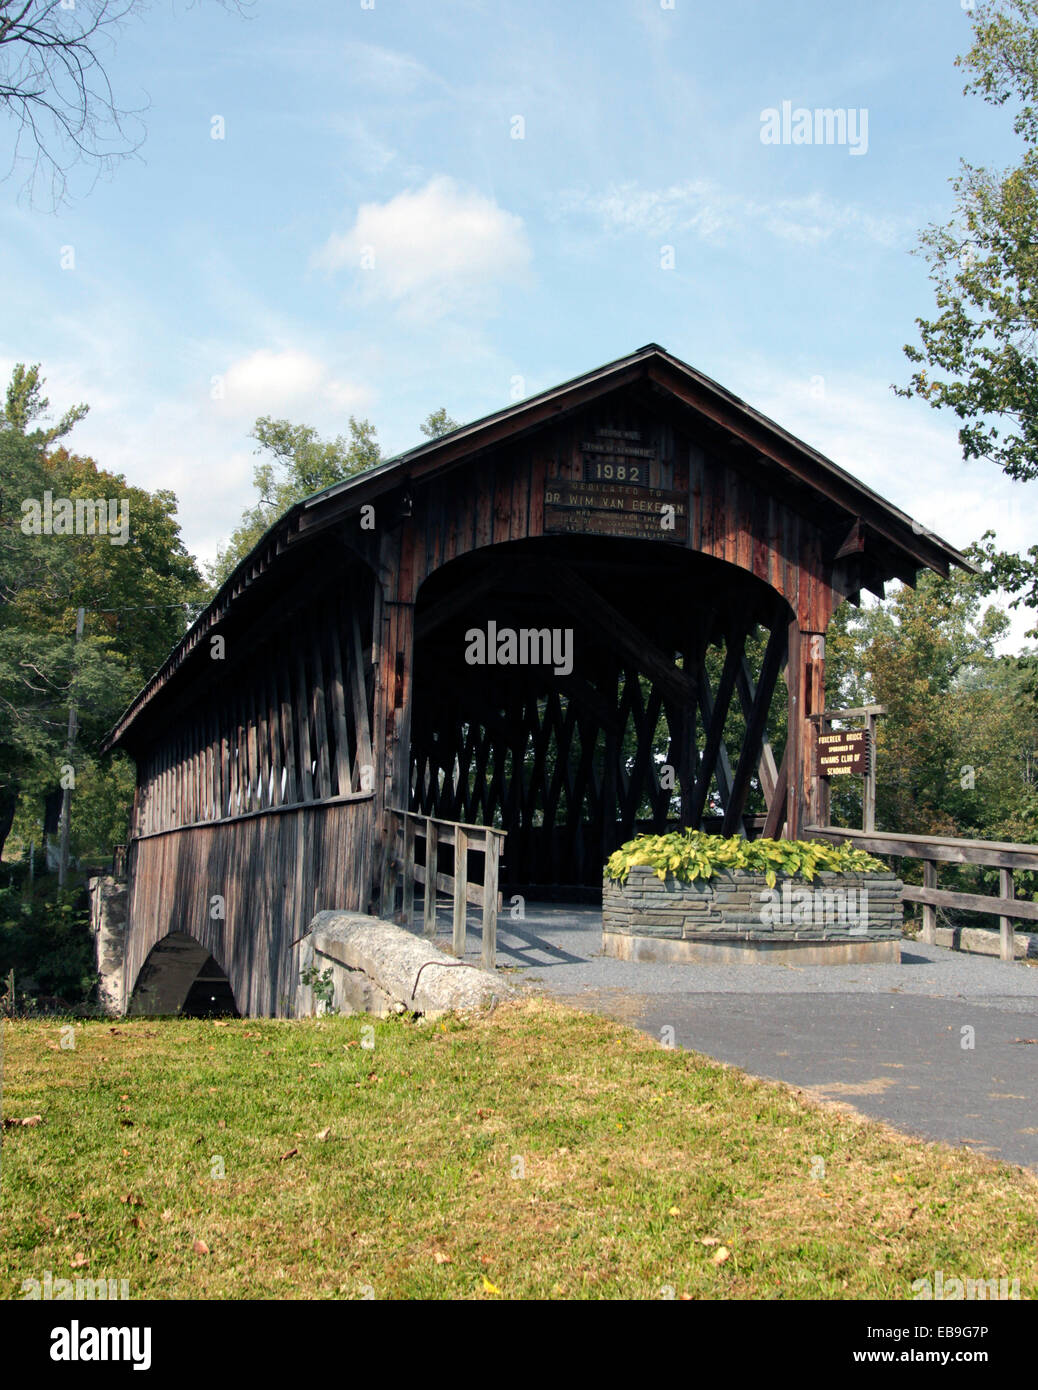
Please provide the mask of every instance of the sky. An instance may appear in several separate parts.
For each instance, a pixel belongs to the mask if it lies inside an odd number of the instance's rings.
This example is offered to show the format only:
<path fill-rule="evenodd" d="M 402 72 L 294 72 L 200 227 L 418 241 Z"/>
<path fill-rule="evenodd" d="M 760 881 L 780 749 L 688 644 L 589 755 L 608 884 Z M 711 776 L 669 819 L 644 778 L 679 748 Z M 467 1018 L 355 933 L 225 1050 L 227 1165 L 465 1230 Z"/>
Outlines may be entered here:
<path fill-rule="evenodd" d="M 744 397 L 960 549 L 990 527 L 1003 547 L 1023 551 L 1038 535 L 1038 484 L 1013 484 L 992 463 L 962 463 L 954 420 L 892 392 L 911 375 L 902 350 L 934 303 L 925 260 L 912 253 L 921 227 L 950 217 L 958 160 L 1005 166 L 1017 156 L 1010 115 L 963 95 L 964 76 L 953 60 L 970 46 L 969 0 L 727 0 L 256 0 L 240 14 L 213 1 L 155 0 L 101 49 L 119 105 L 139 109 L 140 150 L 98 181 L 81 169 L 60 209 L 27 195 L 17 171 L 0 186 L 0 374 L 18 362 L 41 362 L 54 412 L 85 400 L 91 412 L 68 442 L 139 487 L 175 491 L 187 548 L 210 561 L 253 499 L 254 420 L 270 414 L 338 435 L 352 414 L 372 420 L 387 457 L 421 442 L 419 423 L 438 406 L 466 422 L 655 342 Z M 782 104 L 847 113 L 845 142 L 790 143 L 762 139 Z M 12 127 L 0 125 L 0 159 L 9 159 Z M 1017 614 L 1009 648 L 1018 646 L 1029 620 Z"/>

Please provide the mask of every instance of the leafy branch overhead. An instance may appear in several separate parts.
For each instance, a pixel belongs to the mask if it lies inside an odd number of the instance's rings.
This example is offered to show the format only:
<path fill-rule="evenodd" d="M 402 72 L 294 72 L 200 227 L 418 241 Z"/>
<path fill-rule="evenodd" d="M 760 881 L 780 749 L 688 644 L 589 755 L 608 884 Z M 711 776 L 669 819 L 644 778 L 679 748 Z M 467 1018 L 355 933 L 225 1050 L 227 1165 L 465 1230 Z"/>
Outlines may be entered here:
<path fill-rule="evenodd" d="M 998 172 L 961 161 L 959 174 L 951 181 L 956 197 L 955 216 L 945 225 L 931 225 L 919 238 L 936 288 L 937 317 L 917 320 L 922 344 L 905 348 L 906 356 L 919 367 L 900 394 L 920 397 L 935 407 L 948 407 L 961 419 L 960 440 L 966 458 L 989 458 L 1016 479 L 1038 478 L 1038 364 L 1035 357 L 1038 319 L 1038 149 L 1038 0 L 1008 0 L 996 10 L 986 5 L 976 12 L 973 47 L 956 62 L 972 75 L 964 91 L 999 107 L 1015 99 L 1020 103 L 1013 125 L 1025 148 L 1017 167 Z"/>
<path fill-rule="evenodd" d="M 1016 481 L 1038 479 L 1038 0 L 1004 0 L 980 5 L 973 14 L 973 46 L 956 62 L 970 75 L 964 91 L 996 107 L 1015 105 L 1013 129 L 1024 147 L 1016 166 L 998 171 L 962 161 L 953 182 L 955 213 L 948 223 L 932 225 L 921 234 L 919 251 L 927 259 L 935 288 L 936 316 L 917 319 L 919 343 L 906 345 L 904 352 L 915 368 L 908 384 L 894 389 L 902 396 L 923 399 L 934 408 L 951 410 L 960 422 L 959 439 L 964 458 L 990 460 Z M 1009 583 L 1028 605 L 1038 609 L 1038 547 L 1030 547 L 1026 557 L 989 554 L 991 583 Z"/>
<path fill-rule="evenodd" d="M 324 440 L 313 427 L 266 416 L 257 419 L 252 434 L 262 458 L 253 470 L 253 485 L 258 495 L 255 503 L 244 511 L 239 524 L 206 572 L 214 587 L 222 583 L 276 521 L 297 502 L 381 462 L 381 453 L 373 424 L 350 415 L 347 435 Z"/>
<path fill-rule="evenodd" d="M 347 434 L 324 440 L 313 427 L 267 416 L 258 418 L 251 433 L 262 457 L 252 473 L 258 500 L 243 512 L 240 523 L 206 572 L 214 588 L 225 580 L 275 522 L 297 502 L 378 464 L 383 459 L 373 423 L 349 416 Z M 442 407 L 431 412 L 419 428 L 426 437 L 433 440 L 459 427 Z"/>

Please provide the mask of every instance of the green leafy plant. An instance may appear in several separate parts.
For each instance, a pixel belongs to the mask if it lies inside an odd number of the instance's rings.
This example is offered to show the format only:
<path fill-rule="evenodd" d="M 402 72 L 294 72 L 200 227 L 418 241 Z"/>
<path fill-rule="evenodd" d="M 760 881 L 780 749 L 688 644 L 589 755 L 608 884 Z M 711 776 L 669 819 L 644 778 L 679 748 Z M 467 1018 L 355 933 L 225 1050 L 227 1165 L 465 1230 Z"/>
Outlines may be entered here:
<path fill-rule="evenodd" d="M 819 871 L 848 872 L 888 872 L 887 866 L 863 850 L 847 845 L 836 845 L 821 841 L 791 841 L 768 839 L 746 840 L 739 837 L 723 837 L 689 829 L 662 835 L 642 834 L 628 841 L 611 855 L 605 867 L 605 878 L 624 883 L 633 866 L 650 866 L 662 881 L 669 875 L 678 881 L 689 882 L 711 878 L 716 870 L 741 869 L 764 874 L 769 887 L 774 887 L 778 873 L 812 880 Z"/>
<path fill-rule="evenodd" d="M 302 970 L 300 974 L 301 984 L 311 989 L 315 1005 L 323 1005 L 323 1013 L 332 1014 L 339 1012 L 334 1006 L 334 997 L 335 991 L 332 968 L 327 968 L 321 973 L 316 966 L 312 965 Z"/>

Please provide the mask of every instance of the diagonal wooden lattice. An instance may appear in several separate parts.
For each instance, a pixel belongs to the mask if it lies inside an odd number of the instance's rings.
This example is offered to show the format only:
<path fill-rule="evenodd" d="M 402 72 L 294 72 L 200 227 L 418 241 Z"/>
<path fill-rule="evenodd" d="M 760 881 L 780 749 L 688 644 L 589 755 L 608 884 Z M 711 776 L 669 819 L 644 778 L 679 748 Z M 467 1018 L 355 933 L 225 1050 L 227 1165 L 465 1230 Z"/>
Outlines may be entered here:
<path fill-rule="evenodd" d="M 723 621 L 710 611 L 696 612 L 682 637 L 669 630 L 665 616 L 644 631 L 591 592 L 586 582 L 567 571 L 565 585 L 557 577 L 549 583 L 556 604 L 599 641 L 577 644 L 584 656 L 566 676 L 537 668 L 513 667 L 506 673 L 469 667 L 460 678 L 425 671 L 426 700 L 416 711 L 412 734 L 412 808 L 441 818 L 500 826 L 507 831 L 506 868 L 511 883 L 598 882 L 604 856 L 640 829 L 709 823 L 729 834 L 743 833 L 748 799 L 757 786 L 768 808 L 782 790 L 782 777 L 765 739 L 766 723 L 785 654 L 788 611 L 777 601 L 764 627 L 763 659 L 752 670 L 747 648 L 758 629 L 758 615 L 731 610 Z M 746 727 L 741 743 L 732 728 Z"/>

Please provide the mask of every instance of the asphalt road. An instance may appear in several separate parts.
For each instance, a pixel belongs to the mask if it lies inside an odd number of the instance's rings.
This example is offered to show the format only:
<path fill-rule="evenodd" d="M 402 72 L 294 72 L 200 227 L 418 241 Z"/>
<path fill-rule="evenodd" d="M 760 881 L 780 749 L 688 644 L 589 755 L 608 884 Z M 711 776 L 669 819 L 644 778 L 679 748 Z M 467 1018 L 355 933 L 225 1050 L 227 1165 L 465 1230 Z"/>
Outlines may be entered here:
<path fill-rule="evenodd" d="M 850 1105 L 905 1132 L 971 1148 L 997 1158 L 1038 1169 L 1038 967 L 904 942 L 901 965 L 802 967 L 775 965 L 692 966 L 623 962 L 601 956 L 601 913 L 588 907 L 527 905 L 525 921 L 510 921 L 507 904 L 498 927 L 498 963 L 528 985 L 631 1024 L 655 1036 L 728 1062 L 756 1075 L 778 1079 Z M 471 914 L 467 956 L 475 960 L 479 949 L 478 916 Z M 438 935 L 449 935 L 442 911 Z"/>

